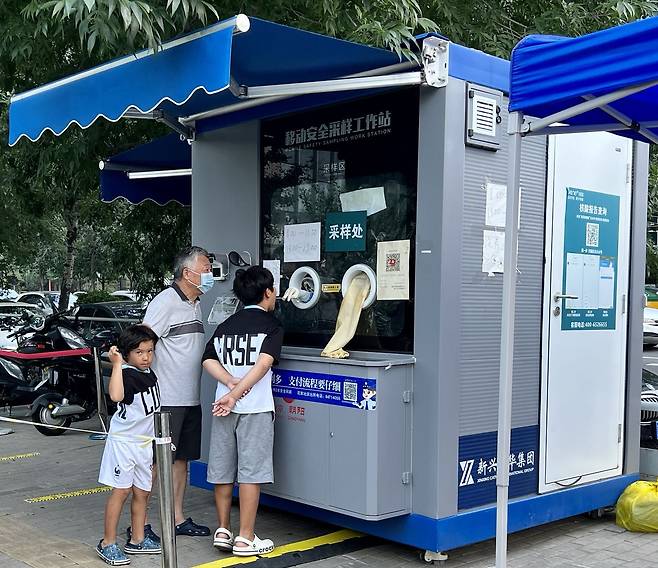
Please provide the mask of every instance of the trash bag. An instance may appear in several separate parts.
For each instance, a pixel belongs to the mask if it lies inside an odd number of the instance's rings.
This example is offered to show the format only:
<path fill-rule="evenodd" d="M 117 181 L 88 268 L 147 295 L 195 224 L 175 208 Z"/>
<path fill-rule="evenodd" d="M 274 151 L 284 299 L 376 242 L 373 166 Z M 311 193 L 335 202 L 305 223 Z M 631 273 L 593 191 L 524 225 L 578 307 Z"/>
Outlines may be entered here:
<path fill-rule="evenodd" d="M 636 532 L 658 532 L 658 482 L 638 481 L 629 485 L 624 491 L 617 502 L 616 507 L 616 521 L 617 525 L 629 531 Z"/>

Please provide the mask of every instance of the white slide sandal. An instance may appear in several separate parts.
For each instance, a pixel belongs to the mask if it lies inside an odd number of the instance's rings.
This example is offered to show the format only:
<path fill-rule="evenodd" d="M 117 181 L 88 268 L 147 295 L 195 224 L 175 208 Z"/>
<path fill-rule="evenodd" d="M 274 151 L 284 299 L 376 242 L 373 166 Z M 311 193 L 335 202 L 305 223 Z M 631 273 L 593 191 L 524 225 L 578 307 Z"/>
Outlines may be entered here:
<path fill-rule="evenodd" d="M 252 556 L 266 554 L 273 551 L 274 547 L 273 541 L 269 539 L 259 539 L 255 534 L 253 541 L 252 541 L 240 536 L 235 537 L 234 541 L 235 543 L 232 549 L 234 555 L 239 556 Z M 235 546 L 238 543 L 242 543 L 246 546 Z"/>
<path fill-rule="evenodd" d="M 213 539 L 213 546 L 220 549 L 225 550 L 229 552 L 233 550 L 234 538 L 232 533 L 226 528 L 220 527 L 215 531 Z"/>

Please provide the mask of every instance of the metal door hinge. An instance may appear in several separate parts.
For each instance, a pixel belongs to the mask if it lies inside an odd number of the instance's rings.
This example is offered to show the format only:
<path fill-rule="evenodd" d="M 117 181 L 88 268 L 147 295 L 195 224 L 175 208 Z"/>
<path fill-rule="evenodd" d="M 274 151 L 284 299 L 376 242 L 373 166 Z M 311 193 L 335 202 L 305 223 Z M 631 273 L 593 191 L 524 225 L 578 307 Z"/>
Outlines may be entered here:
<path fill-rule="evenodd" d="M 621 304 L 622 314 L 626 314 L 626 308 L 627 296 L 626 294 L 622 294 L 622 300 Z"/>
<path fill-rule="evenodd" d="M 622 439 L 622 424 L 618 424 L 618 443 L 621 443 Z"/>
<path fill-rule="evenodd" d="M 410 403 L 412 399 L 412 392 L 408 390 L 402 392 L 402 399 L 404 403 Z"/>
<path fill-rule="evenodd" d="M 403 484 L 410 484 L 411 482 L 411 472 L 403 472 L 401 477 L 402 483 Z"/>

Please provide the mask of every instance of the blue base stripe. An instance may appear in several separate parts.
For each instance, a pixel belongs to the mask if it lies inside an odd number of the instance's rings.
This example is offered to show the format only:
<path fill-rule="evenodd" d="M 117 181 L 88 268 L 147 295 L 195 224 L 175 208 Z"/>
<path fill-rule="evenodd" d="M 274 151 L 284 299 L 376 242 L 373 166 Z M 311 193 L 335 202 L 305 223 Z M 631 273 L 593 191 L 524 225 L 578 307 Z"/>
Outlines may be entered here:
<path fill-rule="evenodd" d="M 460 512 L 453 516 L 437 519 L 415 514 L 377 521 L 368 521 L 302 504 L 289 500 L 262 494 L 261 504 L 379 537 L 425 550 L 445 551 L 487 540 L 495 536 L 496 506 L 489 506 Z M 514 532 L 576 515 L 614 504 L 623 490 L 631 483 L 639 479 L 638 473 L 616 477 L 543 495 L 532 495 L 511 500 L 509 508 L 509 532 Z M 190 463 L 190 484 L 197 487 L 212 489 L 206 480 L 207 464 L 198 461 Z"/>

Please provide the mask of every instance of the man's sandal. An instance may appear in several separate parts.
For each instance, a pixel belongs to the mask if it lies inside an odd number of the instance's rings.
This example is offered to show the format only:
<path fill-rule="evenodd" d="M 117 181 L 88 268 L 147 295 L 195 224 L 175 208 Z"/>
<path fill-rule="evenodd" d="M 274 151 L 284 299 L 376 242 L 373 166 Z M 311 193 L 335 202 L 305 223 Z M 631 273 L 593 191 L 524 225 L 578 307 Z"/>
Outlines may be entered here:
<path fill-rule="evenodd" d="M 234 538 L 232 533 L 226 528 L 220 527 L 215 531 L 213 539 L 213 546 L 219 549 L 224 550 L 231 552 L 233 550 Z"/>
<path fill-rule="evenodd" d="M 235 543 L 232 549 L 234 555 L 239 556 L 252 556 L 266 554 L 270 552 L 274 549 L 274 544 L 272 540 L 268 539 L 261 540 L 255 534 L 253 541 L 252 541 L 240 536 L 235 537 L 234 541 Z M 246 546 L 237 546 L 237 543 L 241 543 Z"/>
<path fill-rule="evenodd" d="M 210 536 L 210 530 L 208 527 L 200 525 L 194 523 L 190 516 L 182 524 L 176 525 L 175 530 L 176 535 L 179 536 L 185 535 L 186 536 Z"/>

